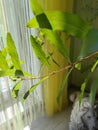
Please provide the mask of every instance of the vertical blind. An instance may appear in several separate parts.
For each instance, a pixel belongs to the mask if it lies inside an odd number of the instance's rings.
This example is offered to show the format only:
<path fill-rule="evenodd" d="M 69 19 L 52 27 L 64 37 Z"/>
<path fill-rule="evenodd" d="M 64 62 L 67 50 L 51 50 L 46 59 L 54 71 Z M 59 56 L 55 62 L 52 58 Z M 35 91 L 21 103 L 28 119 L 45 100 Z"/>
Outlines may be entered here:
<path fill-rule="evenodd" d="M 26 27 L 26 24 L 27 22 L 33 15 L 30 9 L 29 0 L 1 0 L 0 3 L 0 49 L 4 48 L 5 44 L 6 46 L 6 40 L 5 42 L 6 37 L 6 33 L 7 31 L 10 32 L 15 42 L 15 43 L 19 56 L 21 60 L 24 64 L 22 65 L 23 69 L 24 70 L 34 75 L 38 75 L 38 71 L 40 68 L 40 64 L 38 60 L 36 58 L 32 51 L 32 49 L 30 45 L 29 38 L 30 34 L 37 35 L 37 30 L 31 30 Z M 21 101 L 24 94 L 28 88 L 32 86 L 36 81 L 24 81 L 22 85 L 21 89 L 19 93 L 19 97 L 16 99 L 13 98 L 11 92 L 12 89 L 14 85 L 14 81 L 13 83 L 8 77 L 3 77 L 1 78 L 0 79 L 0 130 L 28 130 L 30 129 L 30 125 L 33 119 L 37 119 L 36 118 L 44 113 L 44 103 L 43 99 L 42 86 L 40 85 L 28 98 L 25 103 L 22 103 Z"/>

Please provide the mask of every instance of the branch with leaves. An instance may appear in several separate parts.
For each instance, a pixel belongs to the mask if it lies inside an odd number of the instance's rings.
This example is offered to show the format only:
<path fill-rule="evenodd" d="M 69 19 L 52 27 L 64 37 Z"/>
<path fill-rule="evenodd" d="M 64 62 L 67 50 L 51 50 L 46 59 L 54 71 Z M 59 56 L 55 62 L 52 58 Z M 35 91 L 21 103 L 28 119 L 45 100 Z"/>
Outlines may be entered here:
<path fill-rule="evenodd" d="M 14 81 L 16 82 L 17 81 L 16 85 L 13 88 L 12 93 L 13 97 L 17 98 L 21 85 L 22 81 L 27 80 L 32 80 L 39 79 L 39 81 L 34 85 L 24 94 L 23 101 L 27 100 L 26 99 L 33 90 L 40 84 L 45 80 L 54 75 L 63 71 L 68 70 L 68 72 L 65 76 L 59 91 L 58 93 L 57 100 L 59 105 L 60 98 L 64 89 L 64 87 L 71 72 L 74 68 L 79 69 L 77 70 L 81 71 L 81 65 L 84 61 L 88 60 L 93 57 L 97 56 L 98 52 L 98 30 L 93 28 L 92 26 L 87 23 L 77 15 L 71 13 L 59 11 L 44 11 L 40 5 L 37 0 L 30 0 L 31 8 L 34 15 L 34 16 L 29 22 L 28 20 L 27 27 L 30 28 L 35 28 L 39 31 L 39 35 L 37 36 L 30 36 L 30 40 L 32 47 L 33 50 L 36 56 L 40 61 L 42 64 L 48 67 L 51 67 L 51 62 L 50 58 L 56 65 L 60 65 L 53 58 L 53 53 L 49 52 L 45 52 L 42 44 L 46 44 L 45 41 L 55 47 L 57 50 L 65 59 L 69 64 L 69 65 L 54 71 L 50 73 L 39 76 L 33 76 L 27 72 L 23 72 L 21 65 L 15 45 L 14 41 L 10 33 L 7 33 L 7 37 L 6 40 L 7 44 L 5 48 L 4 49 L 0 51 L 0 77 L 8 76 L 9 77 Z M 68 53 L 68 49 L 66 45 L 58 33 L 58 31 L 63 32 L 69 36 L 79 38 L 82 42 L 82 46 L 79 54 L 75 62 L 71 63 L 70 57 Z M 92 104 L 94 103 L 94 99 L 96 94 L 98 85 L 98 81 L 95 79 L 91 85 L 90 98 Z M 97 60 L 93 63 L 91 68 L 90 69 L 89 67 L 91 75 L 96 68 L 98 64 L 98 60 L 96 59 Z M 82 96 L 83 94 L 87 83 L 89 75 L 88 77 L 85 77 L 85 81 L 84 82 L 81 86 Z M 93 90 L 92 88 L 94 88 L 94 92 Z"/>
<path fill-rule="evenodd" d="M 87 56 L 76 62 L 69 64 L 69 65 L 59 69 L 60 70 L 56 70 L 51 72 L 50 73 L 39 76 L 28 77 L 24 77 L 16 78 L 11 77 L 11 80 L 15 81 L 28 80 L 32 80 L 41 79 L 46 77 L 50 78 L 51 76 L 56 75 L 56 74 L 67 70 L 76 68 L 79 69 L 77 65 L 80 63 L 85 62 L 85 61 L 90 59 L 91 58 L 96 56 L 97 54 L 98 56 L 98 52 L 95 52 Z M 95 69 L 98 63 L 95 65 L 94 63 L 94 69 Z M 92 66 L 92 68 L 91 71 L 93 68 Z"/>

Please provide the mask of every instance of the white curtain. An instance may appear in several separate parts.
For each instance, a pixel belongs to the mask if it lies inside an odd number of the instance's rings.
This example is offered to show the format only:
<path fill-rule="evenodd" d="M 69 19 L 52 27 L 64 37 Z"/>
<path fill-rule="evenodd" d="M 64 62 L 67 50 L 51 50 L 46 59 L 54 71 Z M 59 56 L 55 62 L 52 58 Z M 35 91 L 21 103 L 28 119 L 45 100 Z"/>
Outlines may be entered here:
<path fill-rule="evenodd" d="M 11 34 L 15 42 L 18 52 L 20 58 L 24 63 L 22 66 L 24 70 L 33 74 L 34 75 L 38 75 L 38 71 L 40 68 L 40 66 L 39 61 L 38 61 L 33 53 L 32 49 L 30 45 L 29 38 L 30 34 L 36 35 L 37 33 L 37 31 L 33 29 L 31 30 L 26 27 L 26 24 L 27 22 L 33 15 L 30 9 L 29 0 L 0 0 L 0 49 L 1 49 L 6 45 L 5 41 L 6 35 L 5 35 L 8 30 Z M 32 86 L 36 81 L 24 81 L 20 91 L 18 99 L 14 99 L 11 94 L 11 89 L 13 88 L 14 84 L 11 80 L 6 77 L 4 78 L 0 78 L 0 130 L 28 130 L 30 129 L 30 125 L 33 120 L 44 113 L 44 103 L 43 99 L 42 86 L 40 85 L 28 98 L 24 104 L 21 101 L 24 94 L 28 88 Z"/>

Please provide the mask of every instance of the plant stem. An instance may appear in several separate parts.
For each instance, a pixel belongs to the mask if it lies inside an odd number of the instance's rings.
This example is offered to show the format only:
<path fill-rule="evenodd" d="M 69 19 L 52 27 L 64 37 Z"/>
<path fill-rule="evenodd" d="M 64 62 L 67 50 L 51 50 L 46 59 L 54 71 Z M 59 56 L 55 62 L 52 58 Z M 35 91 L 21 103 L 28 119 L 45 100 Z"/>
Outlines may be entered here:
<path fill-rule="evenodd" d="M 50 72 L 50 73 L 44 75 L 32 77 L 24 77 L 17 79 L 19 78 L 13 78 L 15 79 L 12 78 L 10 79 L 15 80 L 32 80 L 44 78 L 44 77 L 48 77 L 48 78 L 56 74 L 69 69 L 73 69 L 74 68 L 76 64 L 81 63 L 87 60 L 88 59 L 89 59 L 97 55 L 98 54 L 98 50 L 97 52 L 95 52 L 87 56 L 76 62 L 74 62 L 70 64 L 69 65 L 62 68 L 58 70 Z"/>

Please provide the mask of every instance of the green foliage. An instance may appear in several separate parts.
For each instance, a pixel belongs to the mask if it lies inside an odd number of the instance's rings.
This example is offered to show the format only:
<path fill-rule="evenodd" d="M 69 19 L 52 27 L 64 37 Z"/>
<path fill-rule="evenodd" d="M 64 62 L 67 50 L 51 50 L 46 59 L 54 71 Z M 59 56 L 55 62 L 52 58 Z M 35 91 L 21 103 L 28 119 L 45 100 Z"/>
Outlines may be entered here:
<path fill-rule="evenodd" d="M 27 23 L 27 27 L 34 28 L 38 28 L 41 32 L 46 40 L 48 40 L 50 44 L 51 44 L 64 56 L 66 60 L 70 63 L 70 57 L 68 54 L 66 45 L 63 44 L 62 40 L 56 31 L 59 31 L 57 30 L 64 32 L 68 35 L 69 35 L 80 38 L 83 42 L 82 43 L 82 47 L 79 55 L 77 60 L 75 64 L 75 68 L 81 71 L 81 63 L 78 63 L 78 62 L 80 59 L 82 63 L 83 62 L 82 59 L 86 56 L 95 52 L 98 51 L 98 43 L 97 45 L 98 39 L 98 30 L 93 28 L 93 27 L 88 24 L 78 16 L 75 14 L 67 13 L 59 11 L 46 12 L 41 10 L 40 10 L 37 16 L 37 13 L 34 18 L 33 18 Z M 61 96 L 63 91 L 64 86 L 67 81 L 68 76 L 70 75 L 70 70 L 67 76 L 65 76 L 64 81 L 63 80 L 57 99 L 58 104 Z M 80 101 L 81 102 L 85 89 L 85 88 L 87 84 L 88 78 L 89 80 L 88 76 L 86 77 L 84 82 L 81 86 L 81 90 Z M 88 68 L 91 72 L 94 71 L 98 63 L 97 64 L 97 60 L 92 67 Z M 92 95 L 93 98 L 95 95 L 95 93 L 90 95 Z M 35 8 L 32 8 L 33 12 Z M 43 22 L 44 20 L 46 21 L 44 22 Z M 48 22 L 47 20 L 48 17 Z M 36 4 L 38 4 L 37 2 Z M 44 19 L 46 18 L 46 20 Z M 94 100 L 93 101 L 94 103 Z"/>
<path fill-rule="evenodd" d="M 22 71 L 20 70 L 16 70 L 15 72 L 15 76 L 18 77 L 23 77 L 24 75 Z"/>
<path fill-rule="evenodd" d="M 77 15 L 71 13 L 59 11 L 44 11 L 40 5 L 37 0 L 30 0 L 30 3 L 33 14 L 34 12 L 34 17 L 27 23 L 27 27 L 32 28 L 37 28 L 40 33 L 37 37 L 32 36 L 31 34 L 30 39 L 30 41 L 34 52 L 36 56 L 44 66 L 45 64 L 46 66 L 51 67 L 51 58 L 53 62 L 60 67 L 59 63 L 57 62 L 53 56 L 53 53 L 51 53 L 47 51 L 47 55 L 45 52 L 43 48 L 43 44 L 45 44 L 45 40 L 49 42 L 47 43 L 53 45 L 69 64 L 70 67 L 68 67 L 69 71 L 68 72 L 65 76 L 61 86 L 58 93 L 57 100 L 58 104 L 60 104 L 60 99 L 64 89 L 66 83 L 71 72 L 74 68 L 78 69 L 78 71 L 81 71 L 81 62 L 82 62 L 87 59 L 86 55 L 87 56 L 98 51 L 98 30 L 93 28 L 92 26 L 87 23 Z M 7 37 L 6 39 L 7 45 L 4 49 L 0 51 L 0 77 L 7 76 L 8 76 L 14 81 L 18 81 L 13 88 L 12 93 L 13 97 L 17 98 L 18 96 L 19 91 L 21 87 L 22 80 L 24 79 L 24 76 L 31 76 L 31 81 L 34 77 L 33 75 L 23 71 L 21 65 L 15 44 L 13 39 L 10 33 L 7 33 Z M 78 38 L 82 41 L 82 45 L 80 53 L 77 60 L 73 63 L 71 63 L 70 56 L 68 53 L 68 50 L 66 44 L 64 44 L 63 40 L 60 36 L 58 32 L 63 32 L 69 36 L 77 37 Z M 34 91 L 35 88 L 45 80 L 51 76 L 51 74 L 48 76 L 42 76 L 40 80 L 34 85 L 24 94 L 23 100 L 24 102 L 29 95 L 29 94 Z M 97 79 L 95 79 L 91 85 L 90 100 L 93 105 L 95 97 L 97 90 Z M 84 93 L 89 77 L 87 74 L 84 81 L 81 86 L 81 90 L 80 101 L 81 102 Z M 89 71 L 89 75 L 91 75 L 97 67 L 98 63 L 98 58 L 89 69 L 89 67 L 88 66 Z M 50 51 L 53 52 L 53 51 L 54 50 Z"/>
<path fill-rule="evenodd" d="M 10 33 L 7 33 L 7 39 L 6 37 L 7 41 L 6 39 L 7 43 L 8 52 L 11 57 L 12 62 L 14 66 L 16 69 L 20 69 L 21 70 L 20 62 L 19 59 L 16 48 L 14 42 Z"/>
<path fill-rule="evenodd" d="M 82 99 L 84 95 L 85 90 L 87 83 L 88 80 L 86 78 L 85 81 L 82 83 L 81 88 L 81 93 L 79 99 L 79 104 L 81 104 Z"/>
<path fill-rule="evenodd" d="M 43 29 L 41 28 L 46 28 L 50 29 L 49 28 L 48 24 L 50 23 L 52 27 L 52 30 L 57 30 L 62 31 L 68 34 L 69 35 L 75 36 L 80 38 L 84 38 L 88 32 L 92 27 L 81 19 L 80 17 L 74 14 L 62 12 L 60 11 L 53 11 L 49 12 L 46 12 L 42 14 L 38 15 L 33 18 L 27 23 L 27 27 L 34 28 L 38 28 Z M 47 19 L 48 17 L 49 22 L 46 23 L 45 21 L 45 24 L 43 24 L 43 19 L 39 18 L 42 17 L 44 15 L 46 15 Z M 43 25 L 44 26 L 41 26 L 39 25 Z M 39 19 L 41 20 L 38 20 Z M 50 28 L 51 30 L 51 27 Z"/>
<path fill-rule="evenodd" d="M 15 69 L 7 69 L 5 70 L 1 70 L 0 73 L 0 77 L 6 77 L 4 76 L 14 77 L 15 75 Z"/>
<path fill-rule="evenodd" d="M 21 86 L 22 82 L 20 81 L 16 83 L 12 90 L 12 96 L 15 98 L 19 97 L 18 96 L 19 90 Z"/>
<path fill-rule="evenodd" d="M 77 70 L 81 70 L 81 63 L 77 63 L 76 65 L 75 63 L 75 67 Z"/>
<path fill-rule="evenodd" d="M 65 75 L 60 88 L 58 94 L 57 98 L 57 102 L 60 106 L 60 100 L 64 89 L 67 84 L 68 78 L 72 70 L 71 68 L 67 74 L 65 74 Z"/>
<path fill-rule="evenodd" d="M 43 9 L 42 8 L 38 2 L 37 0 L 30 0 L 30 3 L 32 11 L 34 14 L 34 15 L 38 15 L 42 13 L 43 13 Z"/>
<path fill-rule="evenodd" d="M 89 30 L 89 31 L 86 36 L 84 40 L 83 41 L 81 51 L 79 57 L 79 59 L 81 59 L 86 56 L 97 51 L 98 51 L 98 30 L 96 29 L 93 29 Z"/>
<path fill-rule="evenodd" d="M 49 66 L 49 63 L 47 58 L 43 50 L 42 49 L 41 45 L 37 42 L 35 38 L 31 35 L 30 38 L 31 44 L 36 55 L 41 62 L 46 65 Z"/>
<path fill-rule="evenodd" d="M 90 95 L 90 101 L 93 106 L 94 104 L 94 103 L 96 95 L 98 88 L 98 79 L 96 77 L 96 80 L 95 78 L 93 82 L 92 82 Z"/>
<path fill-rule="evenodd" d="M 48 76 L 45 77 L 40 80 L 27 91 L 24 96 L 22 101 L 24 102 L 30 94 L 30 93 L 34 91 L 34 88 L 35 90 L 37 86 L 42 83 L 42 82 L 48 78 Z"/>
<path fill-rule="evenodd" d="M 81 84 L 81 93 L 79 99 L 79 104 L 81 104 L 82 99 L 84 95 L 85 90 L 88 82 L 92 74 L 92 72 L 89 72 L 85 78 L 84 82 Z"/>
<path fill-rule="evenodd" d="M 42 29 L 41 31 L 43 34 L 46 40 L 47 39 L 48 40 L 50 44 L 51 44 L 64 56 L 67 61 L 70 61 L 67 48 L 65 44 L 64 46 L 64 44 L 58 33 L 55 31 L 47 29 Z"/>
<path fill-rule="evenodd" d="M 0 68 L 4 70 L 5 70 L 9 68 L 7 63 L 6 58 L 2 53 L 2 51 L 0 51 Z"/>
<path fill-rule="evenodd" d="M 98 60 L 96 60 L 91 69 L 91 73 L 92 71 L 93 73 L 96 68 L 98 64 Z"/>
<path fill-rule="evenodd" d="M 37 21 L 39 21 L 39 25 L 43 28 L 45 26 L 47 28 L 52 28 L 50 23 L 46 15 L 45 14 L 44 12 L 43 14 L 44 11 L 40 5 L 37 0 L 30 0 L 30 3 L 33 14 L 36 16 Z M 28 23 L 27 25 L 29 28 L 30 24 L 30 23 Z M 36 21 L 36 26 L 38 26 L 38 24 Z M 40 21 L 44 21 L 45 22 L 40 22 Z"/>

